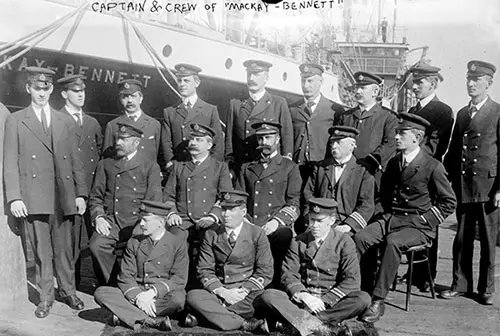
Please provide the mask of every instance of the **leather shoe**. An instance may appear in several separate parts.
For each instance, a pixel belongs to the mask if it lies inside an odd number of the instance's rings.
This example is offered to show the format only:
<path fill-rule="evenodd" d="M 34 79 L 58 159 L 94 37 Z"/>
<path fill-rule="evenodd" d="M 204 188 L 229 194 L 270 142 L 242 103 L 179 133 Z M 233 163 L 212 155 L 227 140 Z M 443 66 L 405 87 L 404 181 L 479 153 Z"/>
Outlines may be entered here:
<path fill-rule="evenodd" d="M 71 308 L 75 310 L 83 310 L 85 307 L 83 301 L 75 295 L 71 295 L 66 297 L 65 297 L 62 299 L 64 303 L 65 303 Z"/>
<path fill-rule="evenodd" d="M 198 321 L 196 317 L 193 315 L 189 313 L 188 312 L 185 318 L 183 323 L 184 327 L 186 327 L 190 328 L 194 327 L 198 325 Z"/>
<path fill-rule="evenodd" d="M 161 317 L 148 317 L 144 320 L 142 324 L 142 328 L 153 328 L 162 331 L 171 331 L 172 329 L 171 323 L 169 317 L 167 316 L 163 317 L 159 316 Z"/>
<path fill-rule="evenodd" d="M 50 309 L 51 308 L 53 303 L 50 301 L 42 301 L 38 304 L 37 308 L 34 313 L 37 318 L 44 318 L 49 315 Z"/>
<path fill-rule="evenodd" d="M 441 292 L 440 292 L 438 296 L 443 299 L 451 299 L 456 297 L 467 296 L 465 297 L 469 296 L 469 294 L 465 292 L 461 292 L 450 290 L 446 290 Z"/>
<path fill-rule="evenodd" d="M 109 322 L 110 325 L 113 326 L 119 326 L 121 325 L 121 321 L 120 320 L 117 316 L 113 314 Z"/>
<path fill-rule="evenodd" d="M 479 303 L 483 304 L 484 305 L 493 305 L 493 294 L 489 293 L 482 293 L 484 294 L 480 294 Z"/>
<path fill-rule="evenodd" d="M 373 323 L 377 322 L 380 318 L 380 317 L 384 315 L 385 311 L 385 304 L 383 299 L 376 299 L 378 300 L 373 300 L 372 304 L 370 306 L 365 312 L 359 319 L 361 321 L 368 323 Z"/>

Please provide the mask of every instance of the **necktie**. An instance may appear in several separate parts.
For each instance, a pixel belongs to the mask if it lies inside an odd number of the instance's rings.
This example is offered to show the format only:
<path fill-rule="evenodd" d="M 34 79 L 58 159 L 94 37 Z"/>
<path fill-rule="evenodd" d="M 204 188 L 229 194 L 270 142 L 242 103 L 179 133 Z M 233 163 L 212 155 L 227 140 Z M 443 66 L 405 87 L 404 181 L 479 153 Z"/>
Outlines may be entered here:
<path fill-rule="evenodd" d="M 42 128 L 47 135 L 49 127 L 48 122 L 48 117 L 45 109 L 42 108 L 41 113 L 41 118 Z"/>
<path fill-rule="evenodd" d="M 81 125 L 82 127 L 82 121 L 79 113 L 76 113 L 72 114 L 76 117 L 76 121 L 80 127 Z"/>
<path fill-rule="evenodd" d="M 333 165 L 335 167 L 343 168 L 344 167 L 346 163 L 338 163 L 336 160 Z"/>
<path fill-rule="evenodd" d="M 259 162 L 263 164 L 270 164 L 268 163 L 272 160 L 270 159 L 272 158 L 268 157 L 261 156 Z"/>
<path fill-rule="evenodd" d="M 321 238 L 320 240 L 316 242 L 318 248 L 322 245 L 323 241 Z"/>
<path fill-rule="evenodd" d="M 185 104 L 188 109 L 191 108 L 191 102 L 189 101 L 188 100 L 186 104 Z"/>
<path fill-rule="evenodd" d="M 129 115 L 129 119 L 133 122 L 135 122 L 137 118 L 136 115 Z"/>
<path fill-rule="evenodd" d="M 468 110 L 469 116 L 471 119 L 474 115 L 478 110 L 476 106 L 475 105 L 471 105 Z"/>
<path fill-rule="evenodd" d="M 195 166 L 198 166 L 200 163 L 200 161 L 193 161 Z"/>
<path fill-rule="evenodd" d="M 420 111 L 422 107 L 421 108 L 421 104 L 419 101 L 416 105 L 416 107 L 415 112 L 416 112 Z"/>
<path fill-rule="evenodd" d="M 402 167 L 405 168 L 408 166 L 408 162 L 407 161 L 404 156 L 403 158 L 402 156 Z"/>
<path fill-rule="evenodd" d="M 232 231 L 228 238 L 228 241 L 231 247 L 233 248 L 235 246 L 236 242 L 236 236 L 234 231 Z"/>

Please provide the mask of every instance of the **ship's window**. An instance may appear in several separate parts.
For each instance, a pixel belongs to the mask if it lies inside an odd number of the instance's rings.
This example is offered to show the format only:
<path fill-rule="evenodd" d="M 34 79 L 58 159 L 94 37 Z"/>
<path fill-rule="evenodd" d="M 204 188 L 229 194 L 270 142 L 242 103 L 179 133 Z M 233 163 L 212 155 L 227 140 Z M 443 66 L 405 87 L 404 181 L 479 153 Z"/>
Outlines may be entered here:
<path fill-rule="evenodd" d="M 164 57 L 168 57 L 170 56 L 172 52 L 172 48 L 169 44 L 165 45 L 162 51 L 162 52 L 164 56 Z"/>
<path fill-rule="evenodd" d="M 333 92 L 334 92 L 334 85 L 332 85 L 330 91 Z"/>
<path fill-rule="evenodd" d="M 227 70 L 228 68 L 228 70 L 232 67 L 233 63 L 232 59 L 231 58 L 227 58 L 225 62 L 225 66 Z"/>
<path fill-rule="evenodd" d="M 288 76 L 287 73 L 288 72 L 283 72 L 282 78 L 284 82 L 285 81 L 286 81 Z"/>

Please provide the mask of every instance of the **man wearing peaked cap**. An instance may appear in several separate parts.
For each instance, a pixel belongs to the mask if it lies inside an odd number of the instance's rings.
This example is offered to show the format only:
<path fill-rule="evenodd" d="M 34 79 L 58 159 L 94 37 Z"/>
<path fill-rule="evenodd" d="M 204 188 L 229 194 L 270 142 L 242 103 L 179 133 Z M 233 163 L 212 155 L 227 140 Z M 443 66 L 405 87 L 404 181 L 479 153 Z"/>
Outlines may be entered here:
<path fill-rule="evenodd" d="M 258 320 L 254 318 L 254 301 L 270 283 L 273 275 L 273 259 L 270 252 L 269 242 L 263 230 L 245 220 L 247 192 L 228 189 L 220 192 L 220 205 L 222 209 L 222 224 L 215 230 L 207 231 L 201 244 L 197 269 L 197 276 L 203 289 L 194 289 L 188 292 L 187 303 L 192 313 L 187 315 L 184 325 L 191 328 L 197 324 L 201 316 L 203 321 L 207 321 L 221 330 L 234 330 L 241 329 L 247 331 L 259 330 L 263 332 L 268 331 L 265 320 Z"/>
<path fill-rule="evenodd" d="M 331 157 L 320 162 L 313 170 L 303 192 L 306 200 L 316 197 L 336 199 L 338 206 L 338 212 L 336 230 L 347 233 L 351 235 L 362 230 L 367 224 L 373 215 L 375 206 L 374 201 L 374 177 L 367 171 L 365 167 L 357 163 L 357 159 L 353 154 L 356 144 L 356 140 L 359 134 L 359 130 L 353 127 L 345 126 L 336 126 L 329 129 L 330 139 L 329 146 L 331 153 Z M 304 208 L 304 216 L 307 222 L 308 208 Z"/>
<path fill-rule="evenodd" d="M 497 179 L 500 175 L 500 159 L 498 146 L 500 130 L 500 105 L 491 98 L 488 93 L 496 68 L 493 64 L 482 61 L 472 60 L 467 65 L 467 92 L 470 98 L 470 103 L 458 112 L 449 149 L 444 161 L 457 197 L 459 201 L 457 211 L 458 229 L 454 240 L 453 259 L 453 281 L 451 285 L 451 289 L 440 294 L 443 298 L 453 298 L 473 291 L 472 260 L 476 225 L 479 225 L 481 248 L 478 289 L 481 304 L 491 305 L 495 288 L 495 246 L 497 241 L 500 198 L 500 190 Z"/>
<path fill-rule="evenodd" d="M 115 123 L 116 131 L 115 136 L 115 155 L 101 160 L 98 164 L 89 202 L 91 219 L 95 228 L 89 244 L 91 252 L 99 265 L 101 275 L 99 280 L 101 284 L 107 284 L 114 281 L 116 274 L 112 273 L 116 259 L 114 252 L 114 246 L 119 243 L 127 241 L 132 235 L 137 224 L 140 220 L 140 204 L 141 200 L 161 201 L 161 175 L 159 166 L 155 161 L 144 159 L 140 152 L 141 139 L 144 139 L 144 132 L 137 124 L 130 120 L 123 118 Z"/>
<path fill-rule="evenodd" d="M 188 276 L 188 259 L 186 243 L 169 234 L 165 229 L 166 217 L 172 205 L 171 203 L 143 200 L 140 209 L 141 219 L 139 225 L 142 235 L 135 235 L 128 241 L 118 278 L 118 288 L 114 287 L 102 286 L 95 291 L 94 296 L 97 303 L 113 312 L 113 323 L 121 322 L 135 330 L 144 327 L 150 327 L 164 331 L 168 331 L 172 329 L 169 316 L 183 310 L 186 292 L 185 288 Z"/>
<path fill-rule="evenodd" d="M 284 158 L 279 152 L 280 142 L 280 130 L 283 126 L 276 122 L 263 121 L 252 124 L 258 145 L 257 150 L 260 155 L 259 159 L 242 165 L 237 177 L 235 185 L 237 189 L 246 191 L 249 195 L 247 209 L 249 220 L 256 225 L 262 227 L 268 236 L 275 264 L 275 275 L 273 285 L 279 285 L 279 276 L 283 260 L 288 246 L 293 236 L 294 225 L 299 215 L 301 179 L 297 164 L 290 160 Z"/>
<path fill-rule="evenodd" d="M 333 126 L 335 114 L 345 112 L 342 106 L 328 99 L 321 94 L 321 89 L 323 82 L 323 76 L 324 68 L 320 65 L 312 63 L 304 63 L 299 66 L 299 70 L 301 75 L 301 84 L 303 97 L 289 106 L 294 132 L 294 150 L 292 158 L 298 164 L 302 179 L 305 184 L 314 166 L 328 156 L 327 150 L 328 134 L 328 129 Z"/>
<path fill-rule="evenodd" d="M 119 101 L 123 108 L 123 114 L 107 123 L 104 138 L 104 157 L 110 157 L 114 155 L 116 150 L 115 145 L 118 126 L 117 124 L 127 122 L 131 123 L 143 131 L 141 142 L 138 148 L 140 155 L 146 160 L 157 161 L 160 142 L 161 126 L 159 121 L 148 115 L 142 110 L 141 106 L 144 97 L 143 94 L 144 86 L 142 82 L 136 79 L 126 79 L 118 83 L 119 97 Z"/>
<path fill-rule="evenodd" d="M 74 75 L 68 75 L 57 80 L 57 84 L 61 85 L 61 95 L 65 101 L 65 106 L 59 111 L 64 114 L 71 116 L 75 122 L 75 131 L 77 144 L 77 148 L 81 163 L 85 173 L 85 180 L 89 189 L 91 188 L 94 178 L 97 165 L 101 155 L 103 140 L 102 128 L 97 120 L 83 111 L 86 95 L 85 90 L 84 75 L 72 74 Z M 81 247 L 86 246 L 94 230 L 91 222 L 89 208 L 83 216 L 77 215 L 73 227 L 75 253 L 75 257 L 78 261 Z M 80 263 L 77 261 L 75 272 L 77 286 L 79 285 L 80 275 Z"/>
<path fill-rule="evenodd" d="M 79 310 L 84 308 L 83 302 L 76 296 L 75 273 L 75 261 L 73 257 L 72 227 L 75 215 L 84 215 L 86 208 L 85 200 L 88 195 L 84 172 L 77 152 L 75 134 L 75 124 L 71 117 L 55 111 L 49 104 L 49 99 L 53 90 L 52 79 L 54 72 L 48 69 L 29 66 L 26 70 L 28 76 L 25 88 L 31 99 L 30 106 L 8 116 L 5 126 L 4 167 L 5 198 L 12 215 L 24 222 L 34 249 L 35 257 L 40 274 L 37 275 L 37 284 L 40 289 L 40 301 L 35 312 L 36 317 L 43 318 L 48 315 L 55 297 L 53 276 L 57 276 L 59 295 L 72 309 Z"/>
<path fill-rule="evenodd" d="M 223 161 L 223 154 L 224 148 L 222 127 L 217 107 L 206 102 L 198 97 L 197 89 L 201 83 L 199 73 L 203 70 L 195 65 L 185 64 L 177 64 L 175 67 L 177 79 L 177 85 L 181 100 L 173 106 L 164 109 L 162 125 L 162 151 L 163 155 L 161 163 L 164 171 L 172 165 L 173 161 L 190 161 L 190 155 L 187 147 L 191 130 L 189 126 L 191 124 L 207 125 L 214 130 L 212 153 L 216 159 Z"/>
<path fill-rule="evenodd" d="M 375 192 L 376 208 L 376 213 L 381 211 L 378 192 L 382 173 L 385 169 L 388 162 L 395 152 L 395 131 L 397 120 L 394 112 L 383 107 L 377 103 L 376 99 L 380 91 L 380 86 L 382 79 L 377 75 L 365 72 L 357 72 L 353 75 L 356 81 L 354 92 L 358 107 L 353 108 L 343 113 L 337 114 L 335 120 L 335 125 L 355 127 L 360 131 L 357 141 L 357 145 L 353 153 L 358 159 L 361 164 L 365 166 L 370 173 L 374 175 L 376 188 Z"/>
<path fill-rule="evenodd" d="M 436 90 L 444 77 L 440 74 L 440 68 L 423 63 L 419 63 L 410 69 L 413 82 L 412 89 L 418 101 L 416 105 L 409 110 L 409 112 L 420 116 L 429 121 L 431 125 L 427 128 L 426 137 L 423 148 L 432 156 L 438 160 L 442 161 L 443 156 L 447 149 L 449 142 L 453 125 L 453 113 L 451 107 L 439 100 L 436 94 Z"/>
<path fill-rule="evenodd" d="M 392 283 L 396 277 L 402 254 L 407 248 L 418 245 L 428 244 L 436 235 L 436 227 L 444 221 L 454 210 L 456 206 L 456 199 L 442 164 L 428 154 L 420 147 L 424 140 L 425 129 L 430 126 L 429 122 L 416 114 L 400 113 L 400 118 L 396 133 L 396 145 L 399 153 L 390 160 L 382 177 L 381 192 L 381 201 L 385 212 L 375 221 L 353 236 L 360 259 L 373 245 L 384 244 L 385 248 L 382 255 L 380 267 L 375 282 L 375 288 L 369 290 L 372 294 L 372 304 L 362 317 L 362 321 L 372 323 L 378 321 L 385 311 L 384 300 Z M 371 278 L 373 274 L 372 269 L 366 268 L 362 263 L 363 277 Z"/>
<path fill-rule="evenodd" d="M 338 335 L 342 329 L 338 324 L 344 320 L 355 317 L 364 312 L 370 304 L 370 298 L 367 293 L 360 291 L 360 270 L 355 245 L 350 237 L 334 229 L 337 216 L 337 202 L 330 198 L 311 198 L 308 203 L 310 224 L 308 230 L 298 236 L 290 245 L 284 265 L 281 280 L 281 286 L 286 292 L 275 289 L 267 289 L 257 301 L 256 307 L 267 316 L 274 316 L 278 320 L 292 325 L 302 336 L 311 335 L 316 333 L 327 334 L 333 332 Z M 321 265 L 321 277 L 318 273 L 318 265 Z"/>
<path fill-rule="evenodd" d="M 280 154 L 291 159 L 293 151 L 293 129 L 291 117 L 285 99 L 271 94 L 267 92 L 265 87 L 269 77 L 269 70 L 272 64 L 265 61 L 257 60 L 247 60 L 243 64 L 247 71 L 247 78 L 248 96 L 244 98 L 231 100 L 226 122 L 225 155 L 226 160 L 233 171 L 237 172 L 242 164 L 258 158 L 258 153 L 256 149 L 258 145 L 255 131 L 251 126 L 256 123 L 262 121 L 280 123 L 282 127 L 280 132 L 280 136 L 282 140 L 279 150 Z"/>
<path fill-rule="evenodd" d="M 190 131 L 187 149 L 189 156 L 189 160 L 179 161 L 174 161 L 163 194 L 163 200 L 172 202 L 175 204 L 168 217 L 169 231 L 185 240 L 189 237 L 190 245 L 190 252 L 194 249 L 199 247 L 197 243 L 205 230 L 220 222 L 220 208 L 216 204 L 218 193 L 223 189 L 232 188 L 232 185 L 227 164 L 216 159 L 210 152 L 216 136 L 215 130 L 206 125 L 194 123 L 190 125 Z"/>

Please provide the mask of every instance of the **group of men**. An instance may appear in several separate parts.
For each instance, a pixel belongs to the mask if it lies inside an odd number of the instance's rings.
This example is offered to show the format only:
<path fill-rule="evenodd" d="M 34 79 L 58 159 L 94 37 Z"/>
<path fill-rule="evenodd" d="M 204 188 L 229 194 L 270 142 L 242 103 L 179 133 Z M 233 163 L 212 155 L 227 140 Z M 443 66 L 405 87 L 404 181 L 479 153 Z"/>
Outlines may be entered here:
<path fill-rule="evenodd" d="M 59 112 L 49 106 L 55 72 L 42 68 L 28 67 L 26 91 L 31 97 L 32 105 L 9 116 L 5 127 L 4 174 L 6 200 L 12 214 L 26 225 L 39 271 L 40 302 L 34 314 L 40 318 L 48 316 L 55 297 L 53 275 L 57 276 L 59 296 L 73 309 L 82 310 L 85 304 L 76 296 L 75 268 L 80 252 L 82 234 L 88 238 L 100 286 L 95 293 L 96 301 L 113 312 L 113 323 L 140 329 L 144 327 L 171 330 L 169 315 L 181 316 L 182 324 L 189 327 L 201 323 L 223 330 L 243 329 L 248 331 L 291 330 L 305 336 L 318 331 L 338 330 L 343 320 L 356 317 L 365 322 L 375 322 L 385 313 L 384 300 L 396 275 L 402 254 L 412 246 L 430 243 L 437 246 L 437 227 L 456 209 L 458 228 L 453 250 L 453 281 L 451 289 L 440 294 L 444 299 L 472 293 L 472 255 L 475 227 L 478 223 L 482 251 L 478 289 L 481 303 L 491 305 L 494 288 L 494 259 L 500 201 L 498 139 L 500 135 L 500 106 L 487 95 L 496 69 L 492 64 L 474 60 L 467 64 L 467 87 L 471 102 L 459 112 L 445 159 L 453 123 L 452 109 L 438 99 L 434 92 L 443 79 L 439 68 L 421 63 L 410 69 L 418 104 L 407 113 L 395 113 L 377 103 L 382 78 L 362 71 L 355 74 L 354 94 L 359 106 L 348 110 L 324 97 L 320 92 L 324 68 L 315 64 L 302 64 L 299 68 L 304 98 L 292 105 L 265 90 L 272 63 L 253 59 L 242 63 L 247 71 L 248 97 L 231 100 L 224 135 L 217 108 L 197 97 L 201 68 L 190 64 L 177 64 L 175 70 L 181 102 L 165 109 L 161 123 L 141 110 L 143 84 L 132 78 L 119 83 L 119 97 L 124 113 L 107 124 L 103 137 L 98 121 L 83 112 L 85 85 L 82 75 L 70 75 L 58 80 L 66 106 Z M 375 273 L 359 265 L 371 256 L 381 260 Z M 119 264 L 116 258 L 123 243 L 127 245 Z"/>

